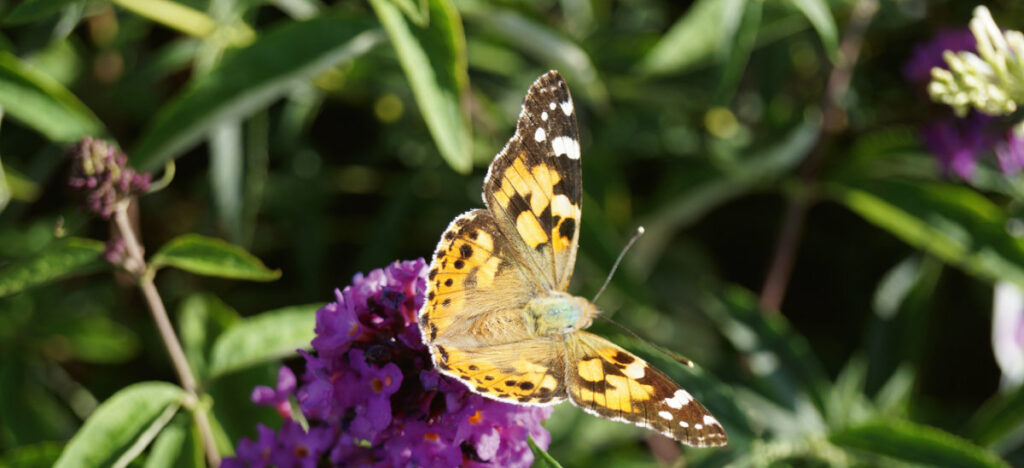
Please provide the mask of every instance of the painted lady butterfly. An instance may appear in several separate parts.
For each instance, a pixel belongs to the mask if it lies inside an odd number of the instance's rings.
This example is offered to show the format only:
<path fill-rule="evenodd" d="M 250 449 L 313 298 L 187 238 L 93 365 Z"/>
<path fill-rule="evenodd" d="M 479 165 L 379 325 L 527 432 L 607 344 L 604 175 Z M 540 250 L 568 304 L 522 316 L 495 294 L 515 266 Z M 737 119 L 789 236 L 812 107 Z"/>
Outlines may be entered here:
<path fill-rule="evenodd" d="M 605 339 L 585 331 L 599 311 L 590 301 L 567 293 L 577 252 L 581 211 L 581 156 L 573 104 L 567 85 L 554 70 L 542 76 L 528 89 L 514 135 L 492 162 L 484 182 L 483 195 L 487 208 L 469 211 L 455 218 L 444 232 L 431 263 L 427 299 L 419 314 L 419 326 L 437 369 L 464 382 L 474 392 L 500 401 L 529 405 L 550 405 L 566 399 L 587 412 L 605 418 L 650 428 L 691 446 L 722 446 L 728 441 L 723 427 L 698 401 L 664 374 L 630 352 Z"/>

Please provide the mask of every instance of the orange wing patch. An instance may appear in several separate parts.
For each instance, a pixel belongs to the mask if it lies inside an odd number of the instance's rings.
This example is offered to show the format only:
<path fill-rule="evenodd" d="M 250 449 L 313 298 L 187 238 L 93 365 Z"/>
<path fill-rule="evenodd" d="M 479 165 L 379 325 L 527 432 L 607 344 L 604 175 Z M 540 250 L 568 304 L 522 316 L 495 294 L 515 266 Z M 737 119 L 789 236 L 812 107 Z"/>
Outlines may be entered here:
<path fill-rule="evenodd" d="M 668 377 L 633 354 L 605 339 L 584 331 L 577 331 L 568 346 L 569 362 L 576 364 L 568 377 L 568 393 L 570 401 L 588 413 L 616 421 L 629 422 L 639 426 L 653 429 L 675 439 L 694 446 L 721 446 L 727 443 L 726 433 L 718 421 L 697 401 Z"/>
<path fill-rule="evenodd" d="M 549 405 L 563 401 L 566 395 L 564 381 L 564 354 L 561 345 L 553 340 L 536 339 L 529 342 L 521 342 L 475 349 L 461 349 L 438 346 L 434 357 L 435 365 L 444 373 L 460 379 L 476 392 L 495 399 L 516 404 Z"/>

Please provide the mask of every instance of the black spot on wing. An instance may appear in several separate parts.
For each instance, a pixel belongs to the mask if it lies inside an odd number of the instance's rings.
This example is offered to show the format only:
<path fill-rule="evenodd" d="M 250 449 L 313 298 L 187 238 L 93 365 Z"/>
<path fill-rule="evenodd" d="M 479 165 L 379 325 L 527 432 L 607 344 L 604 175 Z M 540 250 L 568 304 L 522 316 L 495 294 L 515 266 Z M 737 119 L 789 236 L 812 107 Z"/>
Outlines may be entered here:
<path fill-rule="evenodd" d="M 559 227 L 559 234 L 563 237 L 571 239 L 575 233 L 576 227 L 576 223 L 575 219 L 571 218 L 566 218 Z"/>

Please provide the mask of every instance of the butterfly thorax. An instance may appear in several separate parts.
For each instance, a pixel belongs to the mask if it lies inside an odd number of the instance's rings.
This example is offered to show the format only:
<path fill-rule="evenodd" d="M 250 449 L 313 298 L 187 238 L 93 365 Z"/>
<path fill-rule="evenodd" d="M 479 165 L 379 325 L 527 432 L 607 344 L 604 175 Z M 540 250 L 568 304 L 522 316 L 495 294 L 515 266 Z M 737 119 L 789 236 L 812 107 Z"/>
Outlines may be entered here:
<path fill-rule="evenodd" d="M 552 292 L 551 295 L 534 298 L 523 308 L 524 321 L 530 331 L 539 336 L 545 336 L 565 334 L 589 327 L 597 311 L 596 307 L 585 299 L 560 292 Z"/>

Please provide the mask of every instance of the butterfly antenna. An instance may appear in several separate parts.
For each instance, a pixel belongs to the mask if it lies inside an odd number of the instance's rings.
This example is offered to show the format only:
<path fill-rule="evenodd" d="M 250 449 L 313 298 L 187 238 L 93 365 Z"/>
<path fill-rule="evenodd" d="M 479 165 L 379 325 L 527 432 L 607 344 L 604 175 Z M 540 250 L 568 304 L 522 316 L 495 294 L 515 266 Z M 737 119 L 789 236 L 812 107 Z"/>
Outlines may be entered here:
<path fill-rule="evenodd" d="M 694 367 L 693 361 L 680 357 L 675 353 L 670 351 L 663 347 L 653 343 L 634 332 L 627 327 L 608 317 L 603 314 L 597 316 L 609 322 L 639 341 L 644 343 L 676 361 L 681 363 L 689 367 Z"/>
<path fill-rule="evenodd" d="M 616 271 L 619 265 L 623 259 L 626 253 L 631 247 L 645 231 L 643 226 L 639 226 L 634 234 L 620 253 L 604 283 L 591 301 L 592 302 L 596 302 L 598 298 L 603 292 L 609 284 L 611 279 Z"/>

